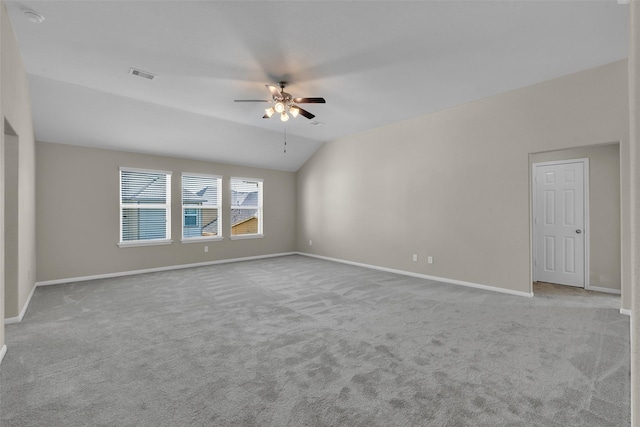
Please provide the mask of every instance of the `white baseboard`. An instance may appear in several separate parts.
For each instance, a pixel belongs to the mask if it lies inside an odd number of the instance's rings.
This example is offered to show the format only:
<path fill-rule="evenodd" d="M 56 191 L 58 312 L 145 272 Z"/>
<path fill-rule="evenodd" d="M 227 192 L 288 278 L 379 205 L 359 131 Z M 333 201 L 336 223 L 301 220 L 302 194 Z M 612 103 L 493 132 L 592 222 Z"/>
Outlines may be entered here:
<path fill-rule="evenodd" d="M 602 287 L 590 286 L 585 289 L 585 290 L 606 293 L 621 295 L 621 290 L 606 288 Z"/>
<path fill-rule="evenodd" d="M 424 279 L 429 280 L 475 288 L 496 292 L 519 296 L 533 297 L 533 292 L 528 292 L 516 291 L 492 286 L 458 280 L 433 276 L 401 270 L 383 267 L 328 257 L 312 254 L 302 252 L 298 252 L 299 255 L 307 256 L 341 263 L 378 270 L 398 274 Z"/>
<path fill-rule="evenodd" d="M 3 345 L 0 349 L 0 363 L 1 363 L 7 351 L 7 349 L 6 345 Z"/>
<path fill-rule="evenodd" d="M 141 274 L 174 270 L 198 267 L 229 263 L 255 260 L 296 254 L 296 252 L 287 252 L 285 253 L 281 253 L 255 256 L 220 260 L 210 261 L 198 263 L 178 265 L 167 266 L 145 269 L 94 275 L 44 281 L 36 283 L 36 286 L 44 286 L 100 279 L 120 277 Z"/>
<path fill-rule="evenodd" d="M 28 296 L 26 301 L 18 316 L 4 319 L 4 323 L 5 325 L 9 324 L 18 323 L 22 321 L 25 315 L 34 293 L 37 286 L 37 285 L 38 284 L 34 285 Z"/>
<path fill-rule="evenodd" d="M 17 323 L 22 321 L 30 302 L 36 287 L 100 279 L 120 277 L 148 273 L 158 272 L 205 266 L 262 259 L 276 257 L 292 255 L 296 254 L 351 265 L 419 278 L 429 280 L 469 287 L 518 296 L 533 297 L 533 292 L 528 292 L 516 291 L 492 286 L 446 278 L 428 275 L 356 262 L 302 252 L 287 252 L 283 253 L 219 260 L 188 264 L 168 266 L 137 270 L 69 278 L 37 282 L 30 294 L 19 316 L 5 319 L 5 324 Z M 590 287 L 590 290 L 609 293 L 620 294 L 620 291 L 606 288 Z M 631 311 L 626 309 L 620 308 L 620 314 L 631 315 Z"/>
<path fill-rule="evenodd" d="M 22 321 L 29 305 L 36 287 L 92 280 L 110 278 L 121 277 L 139 274 L 166 271 L 228 263 L 255 260 L 276 257 L 293 255 L 297 252 L 287 252 L 281 253 L 220 260 L 189 264 L 168 266 L 146 269 L 87 276 L 37 282 L 31 291 L 23 308 L 18 316 L 4 319 L 4 324 L 18 323 Z"/>

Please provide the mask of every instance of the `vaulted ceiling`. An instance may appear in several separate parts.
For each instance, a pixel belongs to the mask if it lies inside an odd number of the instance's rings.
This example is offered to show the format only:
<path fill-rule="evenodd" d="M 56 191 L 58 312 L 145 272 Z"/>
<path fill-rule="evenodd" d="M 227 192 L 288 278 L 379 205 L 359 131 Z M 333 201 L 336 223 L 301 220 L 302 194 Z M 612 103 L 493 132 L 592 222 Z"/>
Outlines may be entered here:
<path fill-rule="evenodd" d="M 134 151 L 293 171 L 297 170 L 324 142 L 625 58 L 628 44 L 628 6 L 614 0 L 578 1 L 254 1 L 160 1 L 153 0 L 7 1 L 7 7 L 29 76 L 36 137 L 42 141 Z M 270 99 L 265 85 L 284 80 L 289 83 L 287 91 L 297 97 L 324 97 L 328 103 L 303 105 L 317 117 L 312 121 L 300 116 L 285 123 L 275 118 L 263 119 L 264 103 L 234 103 L 234 99 Z M 151 81 L 128 73 L 131 66 L 158 75 Z M 39 25 L 26 19 L 24 9 L 34 10 L 45 18 Z M 285 127 L 287 148 L 284 154 Z"/>

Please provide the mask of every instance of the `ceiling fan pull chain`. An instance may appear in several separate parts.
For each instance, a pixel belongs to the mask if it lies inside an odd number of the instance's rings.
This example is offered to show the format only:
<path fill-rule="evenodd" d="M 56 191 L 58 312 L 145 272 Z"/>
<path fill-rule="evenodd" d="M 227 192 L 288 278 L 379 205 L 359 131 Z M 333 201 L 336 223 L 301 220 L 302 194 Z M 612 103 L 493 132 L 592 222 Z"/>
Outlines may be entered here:
<path fill-rule="evenodd" d="M 286 149 L 287 147 L 286 136 L 286 123 L 284 126 L 284 151 L 285 155 L 287 151 Z"/>

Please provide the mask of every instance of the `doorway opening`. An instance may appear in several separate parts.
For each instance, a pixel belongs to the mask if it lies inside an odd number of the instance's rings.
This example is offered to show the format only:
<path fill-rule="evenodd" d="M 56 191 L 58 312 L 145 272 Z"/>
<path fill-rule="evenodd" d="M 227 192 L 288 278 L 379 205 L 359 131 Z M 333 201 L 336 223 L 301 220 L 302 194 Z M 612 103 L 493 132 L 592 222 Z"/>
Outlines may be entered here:
<path fill-rule="evenodd" d="M 19 305 L 19 233 L 18 229 L 19 217 L 19 138 L 9 123 L 5 119 L 4 126 L 4 241 L 4 308 L 5 318 L 18 316 L 16 309 Z"/>
<path fill-rule="evenodd" d="M 532 167 L 533 197 L 533 263 L 534 281 L 558 284 L 589 289 L 588 265 L 589 239 L 588 211 L 589 207 L 589 158 L 534 163 Z"/>
<path fill-rule="evenodd" d="M 562 293 L 574 294 L 578 292 L 593 291 L 621 295 L 621 200 L 620 143 L 611 143 L 601 145 L 530 154 L 529 159 L 531 174 L 531 227 L 532 255 L 531 264 L 534 295 L 543 290 L 554 295 Z"/>

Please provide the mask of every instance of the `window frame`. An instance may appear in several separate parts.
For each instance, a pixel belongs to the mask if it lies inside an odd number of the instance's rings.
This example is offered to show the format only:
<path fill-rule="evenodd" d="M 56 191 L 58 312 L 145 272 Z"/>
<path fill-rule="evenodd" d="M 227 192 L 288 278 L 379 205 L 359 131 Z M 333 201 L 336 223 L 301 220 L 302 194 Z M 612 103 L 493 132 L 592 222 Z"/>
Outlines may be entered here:
<path fill-rule="evenodd" d="M 157 170 L 127 167 L 119 167 L 119 179 L 119 239 L 118 246 L 122 248 L 127 247 L 151 246 L 158 245 L 172 244 L 171 233 L 171 183 L 172 171 Z M 165 203 L 158 203 L 139 205 L 123 203 L 123 182 L 122 180 L 123 172 L 158 174 L 165 175 Z M 123 209 L 165 209 L 165 237 L 160 239 L 151 239 L 123 240 Z"/>
<path fill-rule="evenodd" d="M 223 235 L 222 220 L 223 220 L 222 207 L 222 185 L 223 177 L 219 175 L 185 172 L 184 172 L 181 175 L 181 202 L 180 206 L 181 224 L 181 243 L 191 243 L 207 241 L 220 241 L 224 239 Z M 217 180 L 218 192 L 217 206 L 202 206 L 184 205 L 184 177 L 204 178 Z M 185 223 L 184 225 L 185 209 L 194 209 L 199 210 L 217 208 L 218 222 L 218 235 L 214 236 L 206 236 L 184 237 Z"/>
<path fill-rule="evenodd" d="M 255 209 L 259 212 L 257 216 L 258 222 L 258 233 L 234 235 L 233 232 L 233 224 L 231 219 L 229 222 L 229 235 L 231 240 L 237 240 L 261 238 L 264 237 L 264 202 L 263 204 L 264 196 L 264 179 L 260 178 L 238 177 L 230 177 L 229 184 L 229 210 L 230 218 L 232 219 L 231 213 L 233 209 Z M 258 205 L 245 206 L 238 208 L 237 205 L 233 206 L 233 185 L 234 181 L 245 181 L 258 183 Z"/>

